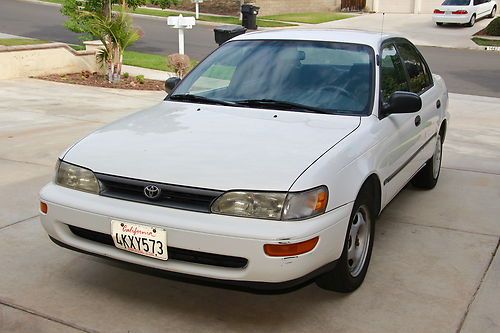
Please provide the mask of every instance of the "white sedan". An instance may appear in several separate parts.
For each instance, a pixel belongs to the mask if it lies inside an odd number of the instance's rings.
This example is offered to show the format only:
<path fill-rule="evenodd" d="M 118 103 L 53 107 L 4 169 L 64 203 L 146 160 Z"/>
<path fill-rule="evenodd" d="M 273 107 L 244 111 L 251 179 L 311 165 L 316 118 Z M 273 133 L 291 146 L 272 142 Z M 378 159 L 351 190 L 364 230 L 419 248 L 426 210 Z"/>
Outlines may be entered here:
<path fill-rule="evenodd" d="M 470 27 L 474 26 L 477 20 L 486 17 L 494 18 L 498 7 L 496 1 L 492 0 L 445 0 L 442 5 L 434 10 L 433 17 L 434 22 L 438 25 L 441 25 L 445 23 L 465 24 Z"/>
<path fill-rule="evenodd" d="M 406 39 L 378 33 L 342 30 L 276 30 L 239 36 L 224 44 L 203 61 L 182 80 L 171 78 L 166 83 L 168 95 L 160 105 L 132 115 L 102 128 L 76 143 L 60 156 L 54 181 L 45 186 L 40 193 L 41 222 L 54 243 L 68 248 L 186 276 L 255 288 L 285 288 L 313 279 L 326 289 L 349 293 L 361 285 L 368 270 L 374 239 L 375 220 L 384 208 L 409 181 L 421 188 L 431 189 L 436 185 L 440 172 L 442 146 L 448 125 L 448 93 L 442 78 L 433 74 L 419 51 Z"/>

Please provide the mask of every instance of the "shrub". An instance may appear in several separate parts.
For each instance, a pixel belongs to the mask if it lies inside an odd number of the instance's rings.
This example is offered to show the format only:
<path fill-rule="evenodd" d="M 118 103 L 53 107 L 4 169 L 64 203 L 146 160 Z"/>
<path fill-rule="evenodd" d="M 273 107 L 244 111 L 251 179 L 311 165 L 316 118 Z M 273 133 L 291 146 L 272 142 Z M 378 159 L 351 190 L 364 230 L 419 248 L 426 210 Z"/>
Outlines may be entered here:
<path fill-rule="evenodd" d="M 145 79 L 144 75 L 137 75 L 136 77 L 136 81 L 140 84 L 144 84 L 145 83 Z"/>
<path fill-rule="evenodd" d="M 124 73 L 123 74 L 123 78 L 128 79 L 129 78 L 129 74 L 130 73 L 126 72 Z"/>
<path fill-rule="evenodd" d="M 167 61 L 168 65 L 170 65 L 175 71 L 177 76 L 181 78 L 186 74 L 190 67 L 190 59 L 187 55 L 181 54 L 172 54 L 168 56 Z"/>
<path fill-rule="evenodd" d="M 490 24 L 486 27 L 485 31 L 488 35 L 495 36 L 500 36 L 500 17 L 498 17 L 491 21 Z"/>

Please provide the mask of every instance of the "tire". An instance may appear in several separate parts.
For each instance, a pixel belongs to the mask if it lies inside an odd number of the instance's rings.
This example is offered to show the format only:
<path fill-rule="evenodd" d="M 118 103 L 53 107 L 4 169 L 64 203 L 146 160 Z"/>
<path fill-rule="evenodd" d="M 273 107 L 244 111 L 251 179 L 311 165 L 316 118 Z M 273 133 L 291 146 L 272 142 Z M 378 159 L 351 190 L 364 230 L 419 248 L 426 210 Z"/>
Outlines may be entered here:
<path fill-rule="evenodd" d="M 494 18 L 496 16 L 496 12 L 497 8 L 495 5 L 492 9 L 491 14 L 490 12 L 489 18 Z"/>
<path fill-rule="evenodd" d="M 476 21 L 476 16 L 477 15 L 473 14 L 469 22 L 468 24 L 467 22 L 467 26 L 469 27 L 473 27 L 475 25 Z"/>
<path fill-rule="evenodd" d="M 363 282 L 367 272 L 371 256 L 373 245 L 375 225 L 375 204 L 373 200 L 373 196 L 369 185 L 365 185 L 360 192 L 354 204 L 345 240 L 342 254 L 333 270 L 322 275 L 316 280 L 316 284 L 320 287 L 327 290 L 345 293 L 349 293 L 355 291 Z"/>
<path fill-rule="evenodd" d="M 436 22 L 436 25 L 441 26 L 443 25 L 443 22 Z"/>
<path fill-rule="evenodd" d="M 440 133 L 439 135 L 438 133 L 435 150 L 433 156 L 427 161 L 425 166 L 415 175 L 411 181 L 412 184 L 416 187 L 424 189 L 433 189 L 436 185 L 438 181 L 440 173 L 442 157 L 442 145 L 443 145 Z"/>

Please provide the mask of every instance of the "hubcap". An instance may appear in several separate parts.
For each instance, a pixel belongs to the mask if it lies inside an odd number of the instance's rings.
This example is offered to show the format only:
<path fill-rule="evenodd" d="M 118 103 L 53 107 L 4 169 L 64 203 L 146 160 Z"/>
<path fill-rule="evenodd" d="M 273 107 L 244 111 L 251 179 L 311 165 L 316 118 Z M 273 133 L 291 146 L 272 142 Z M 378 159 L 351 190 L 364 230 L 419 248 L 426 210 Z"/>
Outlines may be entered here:
<path fill-rule="evenodd" d="M 350 273 L 353 277 L 357 277 L 362 271 L 366 259 L 371 238 L 371 225 L 370 216 L 368 213 L 368 208 L 363 205 L 358 210 L 353 219 L 348 239 L 348 244 L 347 259 Z"/>
<path fill-rule="evenodd" d="M 435 151 L 433 158 L 433 175 L 434 179 L 437 179 L 439 175 L 441 163 L 442 153 L 442 148 L 440 135 L 438 135 L 437 138 L 436 146 Z"/>
<path fill-rule="evenodd" d="M 471 19 L 471 25 L 474 25 L 475 24 L 475 20 L 476 20 L 474 15 Z"/>

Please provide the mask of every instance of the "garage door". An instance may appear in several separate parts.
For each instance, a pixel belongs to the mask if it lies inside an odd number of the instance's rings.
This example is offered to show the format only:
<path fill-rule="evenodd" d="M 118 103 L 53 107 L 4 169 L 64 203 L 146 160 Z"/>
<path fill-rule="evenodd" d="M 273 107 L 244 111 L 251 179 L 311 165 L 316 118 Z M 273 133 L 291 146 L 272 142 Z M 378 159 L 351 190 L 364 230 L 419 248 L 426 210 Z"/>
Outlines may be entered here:
<path fill-rule="evenodd" d="M 421 13 L 432 13 L 434 10 L 435 9 L 439 7 L 444 0 L 421 0 Z"/>
<path fill-rule="evenodd" d="M 379 0 L 379 12 L 394 13 L 413 13 L 414 9 L 414 1 L 416 0 Z"/>

